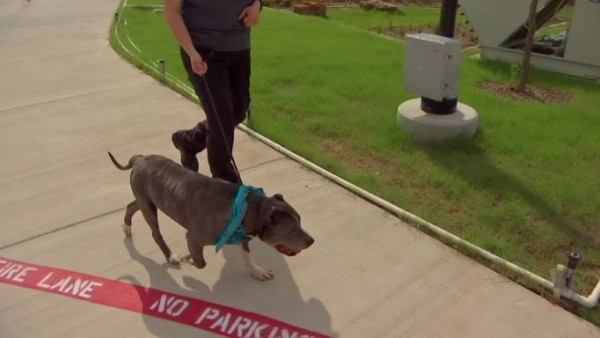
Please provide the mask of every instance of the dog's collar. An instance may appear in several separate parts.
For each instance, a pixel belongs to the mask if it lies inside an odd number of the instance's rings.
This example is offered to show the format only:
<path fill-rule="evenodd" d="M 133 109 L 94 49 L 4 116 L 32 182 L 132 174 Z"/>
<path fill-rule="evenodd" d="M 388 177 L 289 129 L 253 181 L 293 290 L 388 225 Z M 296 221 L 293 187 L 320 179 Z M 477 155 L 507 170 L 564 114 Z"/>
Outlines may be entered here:
<path fill-rule="evenodd" d="M 232 215 L 230 220 L 215 245 L 215 249 L 217 253 L 225 244 L 242 244 L 251 239 L 245 232 L 242 225 L 242 220 L 246 212 L 247 207 L 246 198 L 250 192 L 261 195 L 265 195 L 263 189 L 244 185 L 240 185 L 237 190 L 232 207 Z"/>

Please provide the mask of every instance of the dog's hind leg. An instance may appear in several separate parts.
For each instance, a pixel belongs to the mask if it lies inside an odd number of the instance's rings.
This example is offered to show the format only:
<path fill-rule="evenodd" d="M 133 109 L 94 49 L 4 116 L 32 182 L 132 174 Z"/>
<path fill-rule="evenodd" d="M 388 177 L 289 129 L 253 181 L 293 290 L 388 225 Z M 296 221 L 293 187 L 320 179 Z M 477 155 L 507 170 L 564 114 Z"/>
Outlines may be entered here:
<path fill-rule="evenodd" d="M 264 268 L 256 264 L 253 259 L 250 253 L 249 242 L 245 242 L 240 246 L 245 266 L 251 272 L 252 276 L 261 281 L 269 280 L 274 278 L 274 274 L 270 269 Z"/>
<path fill-rule="evenodd" d="M 123 230 L 125 234 L 128 238 L 132 236 L 131 228 L 133 215 L 140 209 L 139 205 L 135 199 L 134 201 L 133 201 L 127 205 L 126 211 L 124 219 Z"/>
<path fill-rule="evenodd" d="M 180 265 L 180 259 L 177 255 L 173 254 L 163 238 L 159 228 L 157 210 L 156 206 L 151 203 L 146 204 L 148 205 L 139 205 L 141 211 L 146 221 L 151 229 L 153 238 L 163 253 L 168 263 L 178 266 Z"/>
<path fill-rule="evenodd" d="M 190 254 L 183 259 L 200 269 L 206 267 L 206 262 L 203 256 L 203 247 L 195 243 L 189 231 L 186 234 L 187 243 Z"/>

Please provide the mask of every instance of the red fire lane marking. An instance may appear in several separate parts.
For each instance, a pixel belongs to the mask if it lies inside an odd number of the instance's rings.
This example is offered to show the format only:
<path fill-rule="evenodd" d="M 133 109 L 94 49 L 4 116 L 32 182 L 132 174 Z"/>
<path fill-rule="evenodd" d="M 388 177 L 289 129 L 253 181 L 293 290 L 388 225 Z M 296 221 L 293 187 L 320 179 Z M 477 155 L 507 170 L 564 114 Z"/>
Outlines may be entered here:
<path fill-rule="evenodd" d="M 47 292 L 108 306 L 145 314 L 191 326 L 197 328 L 229 337 L 308 338 L 323 338 L 327 336 L 288 324 L 281 321 L 258 314 L 171 293 L 72 271 L 22 262 L 0 256 L 0 283 L 9 284 Z"/>

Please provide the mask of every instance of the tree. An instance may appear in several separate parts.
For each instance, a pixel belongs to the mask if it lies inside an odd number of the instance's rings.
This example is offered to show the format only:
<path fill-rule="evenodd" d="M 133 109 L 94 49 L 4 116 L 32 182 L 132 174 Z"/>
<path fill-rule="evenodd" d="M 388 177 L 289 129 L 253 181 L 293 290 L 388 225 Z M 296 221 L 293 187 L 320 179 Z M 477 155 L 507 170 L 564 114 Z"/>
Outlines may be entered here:
<path fill-rule="evenodd" d="M 516 92 L 525 93 L 526 87 L 529 82 L 531 70 L 531 65 L 530 63 L 536 29 L 536 17 L 538 4 L 539 0 L 532 0 L 530 6 L 528 22 L 528 31 L 524 47 L 524 51 L 522 69 L 521 79 Z"/>

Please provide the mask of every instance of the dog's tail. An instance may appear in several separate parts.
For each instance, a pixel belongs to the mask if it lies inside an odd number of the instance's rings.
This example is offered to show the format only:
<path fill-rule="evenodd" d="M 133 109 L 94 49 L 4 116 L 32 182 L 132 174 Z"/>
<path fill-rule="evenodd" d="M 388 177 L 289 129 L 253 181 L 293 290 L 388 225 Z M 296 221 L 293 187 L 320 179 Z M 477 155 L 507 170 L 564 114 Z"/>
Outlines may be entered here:
<path fill-rule="evenodd" d="M 121 170 L 127 170 L 132 168 L 136 161 L 142 157 L 142 155 L 135 155 L 132 157 L 130 159 L 127 165 L 125 166 L 121 165 L 114 157 L 109 151 L 108 154 L 111 160 L 116 167 Z"/>

